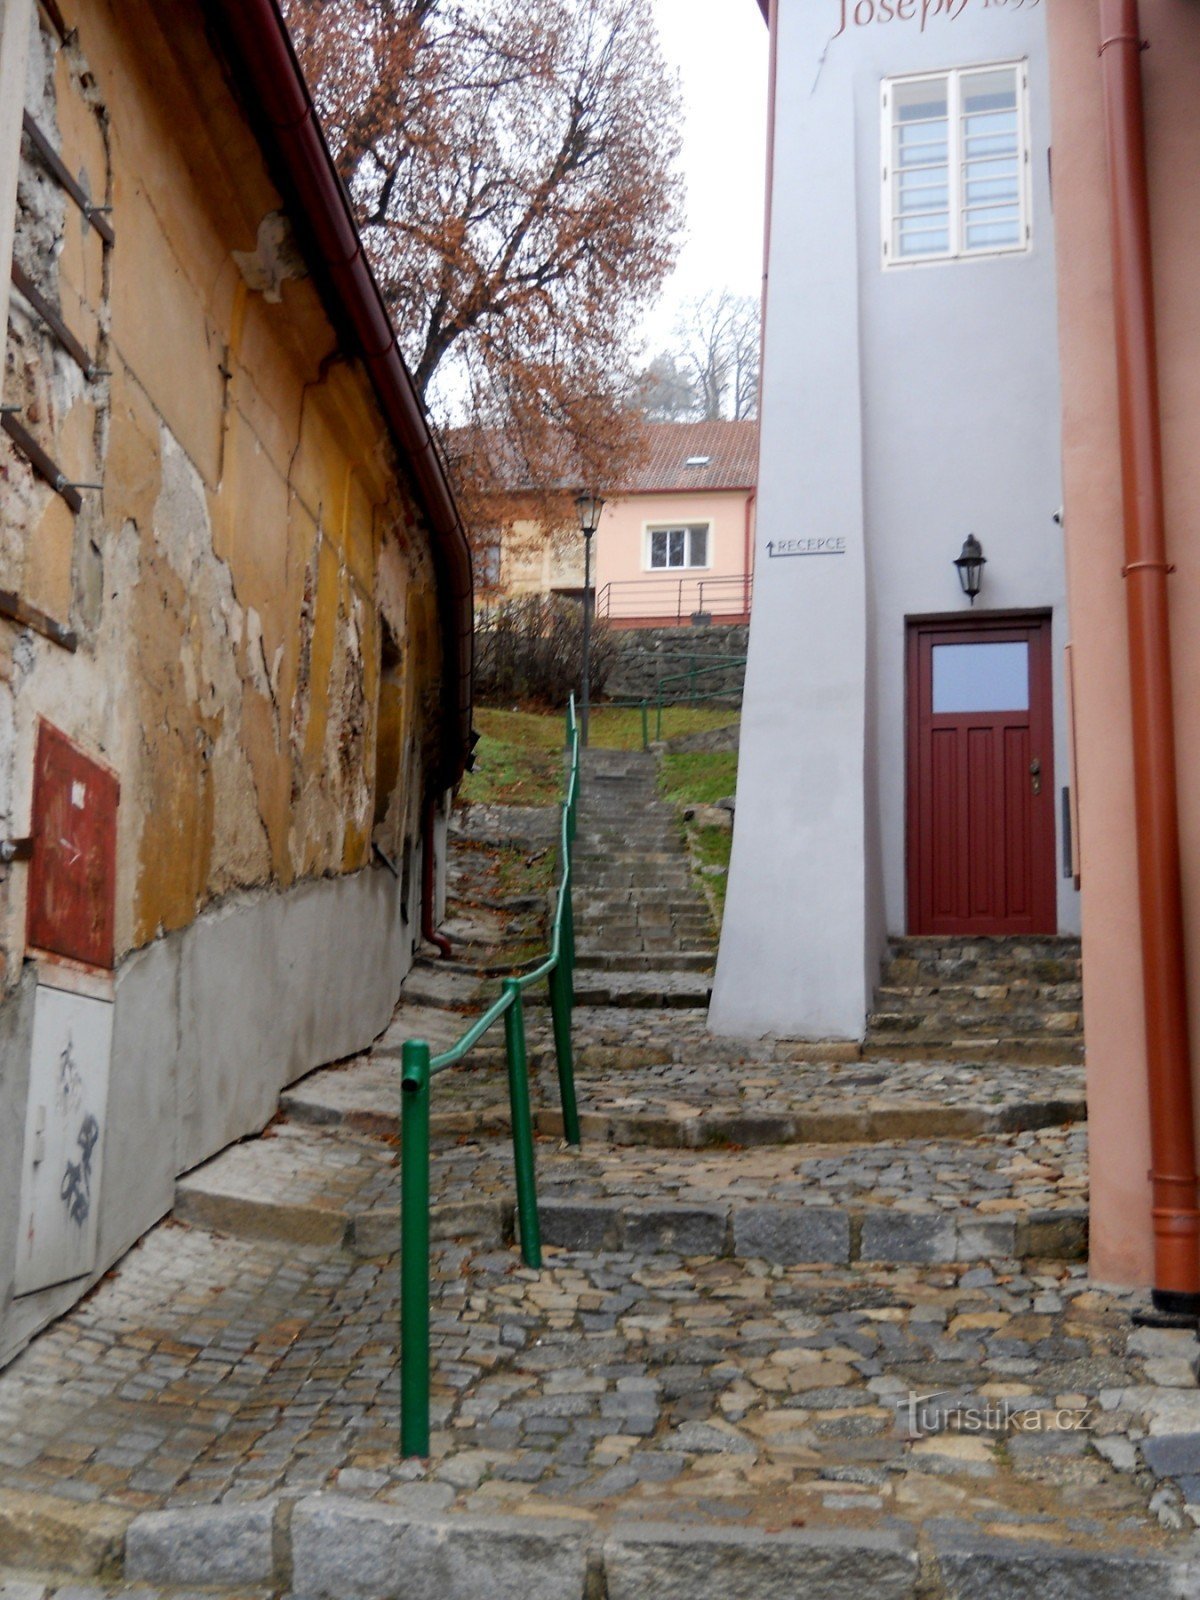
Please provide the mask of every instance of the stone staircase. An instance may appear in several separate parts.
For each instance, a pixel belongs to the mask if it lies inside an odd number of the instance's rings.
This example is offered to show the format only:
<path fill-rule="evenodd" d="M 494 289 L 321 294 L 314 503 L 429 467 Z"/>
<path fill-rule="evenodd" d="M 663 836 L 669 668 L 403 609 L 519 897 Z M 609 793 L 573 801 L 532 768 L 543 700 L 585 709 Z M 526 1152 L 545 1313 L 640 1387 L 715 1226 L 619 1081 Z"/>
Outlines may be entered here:
<path fill-rule="evenodd" d="M 582 1005 L 660 1006 L 683 1008 L 708 1006 L 715 953 L 715 933 L 708 905 L 695 880 L 679 820 L 658 789 L 656 758 L 646 753 L 590 749 L 583 752 L 578 832 L 576 842 L 577 888 L 575 910 L 577 961 L 576 999 Z"/>
<path fill-rule="evenodd" d="M 928 1058 L 935 1054 L 1044 1063 L 1081 1061 L 1083 1057 L 1081 961 L 1079 939 L 1070 936 L 1040 937 L 895 937 L 890 939 L 867 1030 L 864 1053 L 902 1059 Z"/>
<path fill-rule="evenodd" d="M 432 1120 L 433 1435 L 429 1462 L 396 1459 L 399 1062 L 407 1036 L 445 1047 L 493 992 L 507 949 L 531 942 L 528 896 L 495 901 L 479 855 L 461 851 L 452 868 L 454 960 L 421 957 L 389 1028 L 369 1052 L 293 1084 L 266 1136 L 234 1146 L 179 1182 L 175 1218 L 22 1359 L 20 1383 L 0 1382 L 0 1564 L 37 1565 L 61 1519 L 91 1516 L 102 1489 L 107 1544 L 89 1595 L 197 1590 L 244 1596 L 561 1600 L 682 1600 L 695 1594 L 961 1600 L 979 1594 L 1193 1594 L 1200 1571 L 1183 1510 L 1200 1488 L 1200 1406 L 1188 1334 L 1129 1328 L 1133 1301 L 1086 1280 L 1086 1131 L 1081 1067 L 1066 1053 L 1032 1071 L 1017 1042 L 1062 1042 L 1049 1019 L 1078 1010 L 1078 953 L 1069 942 L 894 941 L 867 1060 L 857 1048 L 709 1037 L 705 1010 L 715 936 L 674 815 L 659 796 L 652 757 L 589 751 L 578 838 L 576 1061 L 584 1148 L 563 1149 L 550 1024 L 543 1005 L 527 1014 L 545 1267 L 536 1274 L 520 1265 L 499 1035 L 435 1081 Z M 913 1431 L 909 1397 L 937 1393 L 969 1407 L 1095 1408 L 1094 1433 Z M 3 1493 L 17 1474 L 57 1507 L 31 1562 L 4 1543 Z M 995 1020 L 1014 993 L 1039 1020 L 1024 1031 Z M 77 1594 L 48 1580 L 28 1600 Z"/>

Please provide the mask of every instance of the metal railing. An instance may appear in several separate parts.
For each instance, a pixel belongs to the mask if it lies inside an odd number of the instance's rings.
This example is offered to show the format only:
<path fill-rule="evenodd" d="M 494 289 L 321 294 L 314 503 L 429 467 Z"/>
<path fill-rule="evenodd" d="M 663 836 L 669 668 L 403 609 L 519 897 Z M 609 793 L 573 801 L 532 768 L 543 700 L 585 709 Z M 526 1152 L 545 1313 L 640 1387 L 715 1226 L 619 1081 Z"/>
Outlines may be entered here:
<path fill-rule="evenodd" d="M 750 573 L 716 577 L 690 576 L 666 576 L 643 579 L 613 580 L 604 584 L 596 593 L 596 616 L 608 620 L 626 620 L 641 619 L 682 623 L 687 621 L 748 619 L 752 601 L 753 577 Z"/>
<path fill-rule="evenodd" d="M 542 1266 L 523 999 L 525 989 L 548 978 L 564 1137 L 568 1145 L 580 1145 L 580 1127 L 575 1091 L 571 1033 L 574 998 L 573 843 L 577 828 L 580 738 L 573 695 L 567 711 L 567 743 L 571 756 L 566 792 L 561 808 L 559 881 L 548 955 L 532 971 L 503 980 L 501 995 L 449 1049 L 435 1056 L 426 1040 L 408 1039 L 402 1049 L 400 1334 L 401 1386 L 401 1454 L 421 1457 L 429 1453 L 430 1363 L 430 1107 L 432 1078 L 459 1063 L 494 1024 L 503 1017 L 509 1090 L 515 1176 L 522 1257 L 531 1268 Z"/>
<path fill-rule="evenodd" d="M 607 708 L 635 708 L 641 711 L 643 750 L 650 749 L 649 727 L 651 710 L 655 713 L 655 742 L 662 740 L 663 709 L 673 705 L 705 703 L 717 701 L 741 700 L 743 690 L 724 690 L 717 688 L 697 689 L 697 680 L 702 677 L 740 668 L 745 669 L 747 657 L 714 657 L 711 666 L 696 666 L 696 657 L 685 671 L 664 675 L 657 680 L 653 694 L 649 696 L 619 698 L 606 701 L 593 709 L 594 716 Z M 664 686 L 684 681 L 689 687 L 680 693 L 667 693 Z"/>

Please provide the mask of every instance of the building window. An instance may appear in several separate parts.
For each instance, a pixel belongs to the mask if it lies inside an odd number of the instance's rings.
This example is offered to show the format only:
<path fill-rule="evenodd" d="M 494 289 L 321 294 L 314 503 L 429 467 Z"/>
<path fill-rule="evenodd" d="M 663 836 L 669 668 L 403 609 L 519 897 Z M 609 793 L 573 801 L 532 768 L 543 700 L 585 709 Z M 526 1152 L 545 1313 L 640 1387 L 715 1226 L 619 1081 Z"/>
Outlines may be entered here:
<path fill-rule="evenodd" d="M 698 524 L 674 527 L 657 527 L 648 530 L 649 564 L 650 569 L 672 569 L 703 568 L 708 566 L 708 546 L 709 524 Z"/>
<path fill-rule="evenodd" d="M 995 254 L 1028 249 L 1030 239 L 1028 183 L 1029 153 L 1026 109 L 1027 77 L 1024 65 L 1015 64 L 953 71 L 885 81 L 882 88 L 884 148 L 884 264 L 890 266 Z"/>

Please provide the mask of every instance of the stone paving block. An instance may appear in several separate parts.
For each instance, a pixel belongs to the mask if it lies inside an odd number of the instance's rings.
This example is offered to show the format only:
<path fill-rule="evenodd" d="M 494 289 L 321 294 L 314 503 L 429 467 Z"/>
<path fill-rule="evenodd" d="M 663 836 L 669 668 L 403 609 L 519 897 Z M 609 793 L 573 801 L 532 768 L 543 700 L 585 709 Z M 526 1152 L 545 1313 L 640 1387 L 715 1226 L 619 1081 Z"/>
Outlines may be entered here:
<path fill-rule="evenodd" d="M 1088 1552 L 1064 1548 L 1048 1542 L 990 1538 L 955 1524 L 934 1523 L 929 1526 L 935 1551 L 932 1563 L 947 1600 L 1075 1600 L 1130 1600 L 1134 1596 L 1154 1596 L 1154 1600 L 1192 1600 L 1187 1559 L 1125 1550 Z"/>
<path fill-rule="evenodd" d="M 483 1600 L 583 1600 L 587 1569 L 587 1534 L 566 1521 L 461 1517 L 417 1517 L 396 1507 L 360 1503 L 336 1496 L 320 1495 L 301 1501 L 292 1513 L 291 1534 L 294 1600 Z"/>
<path fill-rule="evenodd" d="M 964 1261 L 1013 1257 L 1016 1253 L 1016 1221 L 1010 1217 L 976 1215 L 968 1218 L 960 1218 L 957 1223 L 957 1242 L 956 1259 Z"/>
<path fill-rule="evenodd" d="M 1200 1474 L 1200 1433 L 1182 1433 L 1153 1436 L 1142 1441 L 1142 1453 L 1148 1465 L 1158 1474 L 1168 1476 L 1193 1475 Z"/>
<path fill-rule="evenodd" d="M 78 1503 L 49 1494 L 31 1493 L 7 1488 L 0 1492 L 0 1564 L 88 1577 L 106 1575 L 117 1566 L 130 1514 L 107 1505 Z"/>
<path fill-rule="evenodd" d="M 1021 1256 L 1048 1259 L 1085 1259 L 1088 1251 L 1088 1216 L 1086 1210 L 1048 1210 L 1035 1212 L 1017 1223 L 1017 1251 Z"/>
<path fill-rule="evenodd" d="M 539 1199 L 538 1211 L 541 1227 L 541 1240 L 544 1245 L 571 1250 L 594 1251 L 619 1248 L 621 1234 L 621 1211 L 617 1204 L 553 1199 Z"/>
<path fill-rule="evenodd" d="M 873 1210 L 863 1215 L 859 1257 L 863 1260 L 925 1263 L 954 1261 L 957 1245 L 955 1226 L 951 1218 L 937 1214 L 904 1212 L 892 1210 Z"/>
<path fill-rule="evenodd" d="M 603 1554 L 608 1600 L 693 1600 L 702 1595 L 727 1600 L 800 1600 L 906 1600 L 916 1594 L 918 1571 L 916 1553 L 904 1536 L 889 1532 L 769 1532 L 740 1528 L 720 1529 L 648 1523 L 642 1526 L 621 1528 L 604 1541 Z"/>
<path fill-rule="evenodd" d="M 12 1578 L 10 1579 L 0 1579 L 0 1600 L 45 1600 L 50 1592 L 42 1582 Z"/>
<path fill-rule="evenodd" d="M 184 1585 L 267 1584 L 274 1571 L 273 1532 L 277 1501 L 273 1498 L 251 1503 L 175 1509 L 144 1513 L 130 1522 L 125 1541 L 125 1576 L 131 1580 Z"/>
<path fill-rule="evenodd" d="M 684 1205 L 632 1206 L 625 1209 L 624 1222 L 625 1247 L 635 1251 L 670 1251 L 683 1255 L 720 1255 L 725 1253 L 728 1213 L 724 1207 L 691 1207 Z"/>
<path fill-rule="evenodd" d="M 817 1262 L 847 1263 L 850 1258 L 851 1231 L 849 1213 L 833 1208 L 755 1204 L 734 1207 L 732 1213 L 734 1252 L 737 1256 L 759 1258 L 782 1264 Z"/>

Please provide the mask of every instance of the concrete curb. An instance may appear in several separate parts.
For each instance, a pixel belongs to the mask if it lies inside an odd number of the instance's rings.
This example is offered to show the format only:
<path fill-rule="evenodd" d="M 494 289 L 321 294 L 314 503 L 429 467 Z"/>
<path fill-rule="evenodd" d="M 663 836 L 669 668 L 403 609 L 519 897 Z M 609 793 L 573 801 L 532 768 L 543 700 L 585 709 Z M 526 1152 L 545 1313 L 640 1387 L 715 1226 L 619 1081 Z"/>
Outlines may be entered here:
<path fill-rule="evenodd" d="M 152 1576 L 157 1585 L 275 1585 L 295 1600 L 524 1600 L 693 1600 L 698 1593 L 759 1600 L 918 1600 L 1123 1600 L 1137 1592 L 1162 1600 L 1189 1600 L 1200 1578 L 1200 1547 L 1193 1537 L 1174 1551 L 1094 1550 L 984 1536 L 968 1524 L 934 1521 L 921 1530 L 893 1525 L 870 1531 L 763 1529 L 631 1522 L 604 1531 L 589 1519 L 425 1515 L 332 1492 L 292 1500 L 277 1498 L 243 1506 L 198 1507 L 140 1514 L 129 1525 L 126 1579 Z"/>

